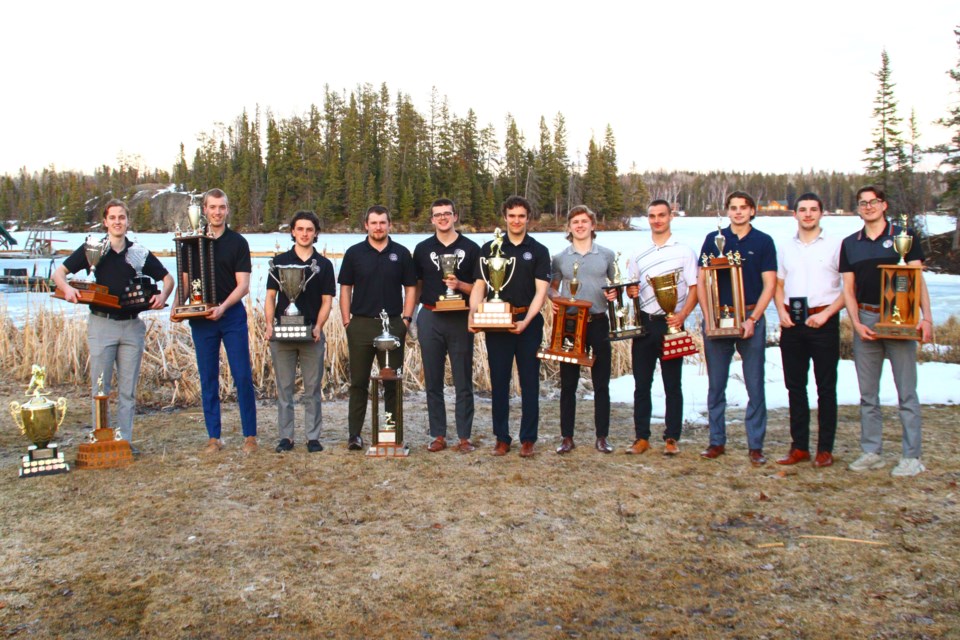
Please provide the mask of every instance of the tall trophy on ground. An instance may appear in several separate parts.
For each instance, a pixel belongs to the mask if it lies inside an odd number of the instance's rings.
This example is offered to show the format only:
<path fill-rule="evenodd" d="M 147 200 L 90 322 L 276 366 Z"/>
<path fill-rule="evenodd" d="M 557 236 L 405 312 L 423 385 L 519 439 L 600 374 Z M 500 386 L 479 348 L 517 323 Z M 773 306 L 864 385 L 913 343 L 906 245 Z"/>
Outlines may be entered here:
<path fill-rule="evenodd" d="M 614 263 L 614 277 L 612 281 L 608 279 L 608 284 L 601 288 L 605 291 L 612 290 L 616 291 L 616 299 L 608 302 L 609 337 L 611 341 L 630 339 L 646 335 L 646 329 L 642 324 L 640 313 L 640 302 L 639 298 L 630 299 L 625 297 L 625 291 L 628 286 L 640 285 L 640 281 L 624 281 L 619 265 L 621 252 L 617 252 Z"/>
<path fill-rule="evenodd" d="M 678 300 L 678 284 L 683 271 L 679 269 L 659 276 L 647 276 L 647 281 L 653 289 L 658 303 L 661 308 L 666 314 L 668 320 L 673 316 Z M 695 345 L 692 338 L 687 332 L 668 325 L 667 333 L 663 337 L 662 360 L 669 360 L 697 354 L 698 350 Z"/>
<path fill-rule="evenodd" d="M 274 319 L 273 339 L 279 341 L 313 341 L 312 331 L 313 327 L 306 321 L 295 302 L 312 278 L 317 275 L 320 269 L 315 258 L 309 265 L 274 265 L 272 258 L 268 263 L 269 267 L 268 276 L 274 279 L 288 299 L 289 303 L 280 317 Z"/>
<path fill-rule="evenodd" d="M 429 258 L 441 272 L 443 279 L 453 277 L 457 268 L 461 265 L 466 256 L 465 250 L 459 249 L 454 253 L 439 255 L 432 251 Z M 435 312 L 452 311 L 462 311 L 468 308 L 464 296 L 448 287 L 444 294 L 440 295 L 434 309 Z"/>
<path fill-rule="evenodd" d="M 124 292 L 120 297 L 120 304 L 122 308 L 132 311 L 142 311 L 150 308 L 150 299 L 160 292 L 153 279 L 143 274 L 143 270 L 149 251 L 142 244 L 134 243 L 127 248 L 126 261 L 134 270 L 136 274 L 127 286 Z"/>
<path fill-rule="evenodd" d="M 900 231 L 893 239 L 894 247 L 901 260 L 895 265 L 878 265 L 881 272 L 881 288 L 880 317 L 874 328 L 878 338 L 908 340 L 922 340 L 922 334 L 917 328 L 920 318 L 920 301 L 921 293 L 920 284 L 922 266 L 907 264 L 905 257 L 912 248 L 913 239 L 909 234 L 907 228 L 907 216 L 902 214 Z"/>
<path fill-rule="evenodd" d="M 121 439 L 119 432 L 109 427 L 109 397 L 104 393 L 103 384 L 103 373 L 98 380 L 98 393 L 93 397 L 95 421 L 95 428 L 90 437 L 90 442 L 80 444 L 78 448 L 78 454 L 76 465 L 77 469 L 101 469 L 127 466 L 133 463 L 132 449 L 128 441 Z"/>
<path fill-rule="evenodd" d="M 187 212 L 189 228 L 185 233 L 178 226 L 174 239 L 176 248 L 177 270 L 180 279 L 177 289 L 177 300 L 172 317 L 177 320 L 208 316 L 216 305 L 216 292 L 214 276 L 214 238 L 208 235 L 203 222 L 201 206 L 198 201 L 199 195 L 193 194 Z"/>
<path fill-rule="evenodd" d="M 586 327 L 592 302 L 575 299 L 580 283 L 577 277 L 580 262 L 575 262 L 573 268 L 573 276 L 567 283 L 568 297 L 559 296 L 550 300 L 558 307 L 553 319 L 549 346 L 538 349 L 536 356 L 541 359 L 592 367 L 594 363 L 594 356 L 586 352 Z"/>
<path fill-rule="evenodd" d="M 78 291 L 77 298 L 77 303 L 90 304 L 118 309 L 122 306 L 118 297 L 110 294 L 107 286 L 98 284 L 94 281 L 78 280 L 71 280 L 69 284 Z M 95 273 L 96 267 L 100 260 L 111 248 L 107 236 L 97 240 L 93 235 L 89 235 L 85 241 L 84 250 L 88 265 L 87 274 Z M 64 299 L 63 293 L 58 287 L 52 297 Z"/>
<path fill-rule="evenodd" d="M 721 231 L 718 218 L 718 231 L 714 241 L 718 254 L 702 254 L 701 259 L 702 270 L 705 274 L 705 291 L 700 294 L 705 297 L 707 312 L 705 324 L 707 338 L 740 338 L 743 332 L 742 325 L 746 317 L 742 272 L 742 255 L 738 252 L 728 252 L 724 255 L 726 240 Z M 728 293 L 732 304 L 721 303 L 721 294 L 725 298 Z"/>
<path fill-rule="evenodd" d="M 494 232 L 495 239 L 491 244 L 489 257 L 479 257 L 481 274 L 488 287 L 489 291 L 487 300 L 479 305 L 470 327 L 475 329 L 508 331 L 513 329 L 516 325 L 513 319 L 514 312 L 511 305 L 500 298 L 500 292 L 509 284 L 516 266 L 516 257 L 506 258 L 502 254 L 503 232 L 497 227 Z"/>
<path fill-rule="evenodd" d="M 33 444 L 29 445 L 27 455 L 22 456 L 19 473 L 20 478 L 69 472 L 70 468 L 57 444 L 52 441 L 66 414 L 66 398 L 60 397 L 55 403 L 46 397 L 50 393 L 44 391 L 45 377 L 45 368 L 33 364 L 32 376 L 25 393 L 32 398 L 22 405 L 15 401 L 10 402 L 9 408 L 14 420 L 22 434 L 26 435 Z"/>
<path fill-rule="evenodd" d="M 383 309 L 380 314 L 383 329 L 383 333 L 374 339 L 374 347 L 379 351 L 384 353 L 384 367 L 370 377 L 371 385 L 370 395 L 372 412 L 372 443 L 366 454 L 369 457 L 408 457 L 411 450 L 403 443 L 403 373 L 402 362 L 396 370 L 390 367 L 390 353 L 401 346 L 399 338 L 390 334 L 388 313 Z M 381 383 L 390 382 L 396 384 L 396 406 L 389 412 L 385 406 L 384 418 L 381 422 L 379 406 L 379 394 Z"/>

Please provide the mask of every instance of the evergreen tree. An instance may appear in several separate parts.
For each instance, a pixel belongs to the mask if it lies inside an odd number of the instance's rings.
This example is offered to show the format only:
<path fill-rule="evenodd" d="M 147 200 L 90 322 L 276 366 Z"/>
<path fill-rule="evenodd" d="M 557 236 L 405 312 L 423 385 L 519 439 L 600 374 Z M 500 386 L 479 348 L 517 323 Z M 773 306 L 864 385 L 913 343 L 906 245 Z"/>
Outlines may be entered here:
<path fill-rule="evenodd" d="M 621 216 L 624 209 L 624 198 L 618 174 L 615 140 L 612 128 L 608 123 L 606 128 L 604 144 L 602 153 L 605 181 L 605 195 L 608 215 Z"/>
<path fill-rule="evenodd" d="M 583 178 L 582 203 L 591 208 L 599 217 L 603 217 L 608 211 L 607 196 L 607 171 L 602 149 L 598 146 L 592 137 L 588 146 L 587 159 L 587 167 Z"/>
<path fill-rule="evenodd" d="M 956 213 L 960 207 L 960 102 L 955 102 L 953 106 L 948 109 L 948 116 L 938 119 L 936 123 L 952 130 L 950 142 L 931 148 L 932 152 L 943 154 L 940 166 L 947 168 L 944 177 L 946 189 L 942 196 L 943 207 Z M 953 250 L 960 249 L 960 215 L 957 215 L 957 224 L 952 246 Z M 960 91 L 960 59 L 957 66 L 947 72 L 950 78 L 956 82 Z M 953 31 L 960 49 L 960 25 Z"/>
<path fill-rule="evenodd" d="M 864 150 L 867 173 L 879 187 L 889 192 L 894 183 L 893 175 L 903 163 L 903 144 L 899 127 L 901 119 L 897 114 L 897 103 L 894 93 L 895 84 L 891 81 L 891 71 L 888 53 L 883 49 L 881 56 L 881 68 L 875 75 L 879 84 L 874 102 L 873 119 L 875 120 L 874 137 L 872 145 Z"/>

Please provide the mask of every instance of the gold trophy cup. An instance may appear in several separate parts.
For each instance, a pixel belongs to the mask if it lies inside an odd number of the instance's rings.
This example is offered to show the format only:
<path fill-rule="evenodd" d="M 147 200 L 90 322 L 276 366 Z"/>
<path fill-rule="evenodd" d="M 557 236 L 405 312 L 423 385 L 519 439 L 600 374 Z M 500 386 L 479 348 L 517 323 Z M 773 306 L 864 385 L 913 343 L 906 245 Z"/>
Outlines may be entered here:
<path fill-rule="evenodd" d="M 498 228 L 494 231 L 495 238 L 491 245 L 489 258 L 481 257 L 480 262 L 481 274 L 484 280 L 492 291 L 492 296 L 485 302 L 480 304 L 469 327 L 484 330 L 510 330 L 514 328 L 512 306 L 500 298 L 500 293 L 509 283 L 515 271 L 516 263 L 516 258 L 504 258 L 502 252 L 502 231 Z"/>
<path fill-rule="evenodd" d="M 66 399 L 61 397 L 55 402 L 47 398 L 48 392 L 44 392 L 45 368 L 33 364 L 31 379 L 25 394 L 32 398 L 22 405 L 15 401 L 10 402 L 9 408 L 14 420 L 22 434 L 26 435 L 33 444 L 28 447 L 28 454 L 22 457 L 19 474 L 21 478 L 42 475 L 51 475 L 70 471 L 57 444 L 52 441 L 66 414 Z"/>
<path fill-rule="evenodd" d="M 678 300 L 678 284 L 683 270 L 677 270 L 657 276 L 647 276 L 647 281 L 653 289 L 657 302 L 666 315 L 667 320 L 672 319 Z M 662 360 L 669 360 L 699 353 L 692 338 L 687 332 L 668 325 L 667 333 L 663 338 Z"/>

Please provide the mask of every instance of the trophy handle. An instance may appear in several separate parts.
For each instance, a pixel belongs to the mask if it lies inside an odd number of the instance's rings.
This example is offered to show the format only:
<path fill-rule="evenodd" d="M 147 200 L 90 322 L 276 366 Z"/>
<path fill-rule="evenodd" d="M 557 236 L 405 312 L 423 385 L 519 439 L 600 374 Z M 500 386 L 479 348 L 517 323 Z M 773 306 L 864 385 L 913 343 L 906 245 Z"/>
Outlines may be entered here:
<path fill-rule="evenodd" d="M 9 409 L 13 417 L 14 421 L 20 430 L 22 434 L 26 434 L 26 430 L 22 420 L 21 409 L 21 405 L 15 401 L 11 401 L 9 405 Z"/>
<path fill-rule="evenodd" d="M 314 277 L 318 274 L 319 270 L 316 263 L 316 259 L 313 259 L 309 267 L 311 273 L 302 283 L 300 289 L 301 292 L 305 291 L 308 284 L 312 279 Z"/>
<path fill-rule="evenodd" d="M 487 273 L 489 267 L 487 267 L 488 259 L 484 257 L 480 257 L 479 260 L 481 276 L 487 286 L 488 292 L 486 295 L 489 296 L 490 291 L 492 290 Z"/>
<path fill-rule="evenodd" d="M 514 267 L 510 269 L 510 274 L 507 279 L 502 286 L 501 290 L 507 287 L 509 283 L 512 279 L 512 277 L 516 269 L 515 267 L 516 263 L 516 257 L 512 257 L 507 260 L 506 264 L 509 266 L 511 265 Z"/>
<path fill-rule="evenodd" d="M 279 280 L 273 273 L 275 266 L 272 259 L 268 261 L 268 277 L 272 278 L 280 287 L 282 292 L 282 284 Z"/>
<path fill-rule="evenodd" d="M 58 418 L 57 425 L 58 429 L 62 425 L 63 419 L 64 421 L 66 415 L 67 401 L 65 397 L 59 397 L 56 403 L 56 410 L 59 416 Z"/>

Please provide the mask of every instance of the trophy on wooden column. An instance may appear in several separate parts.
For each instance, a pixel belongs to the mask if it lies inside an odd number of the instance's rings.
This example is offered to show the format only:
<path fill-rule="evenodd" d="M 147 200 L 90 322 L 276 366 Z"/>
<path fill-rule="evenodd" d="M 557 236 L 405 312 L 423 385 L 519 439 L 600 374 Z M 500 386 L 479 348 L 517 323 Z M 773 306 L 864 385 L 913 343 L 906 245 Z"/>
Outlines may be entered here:
<path fill-rule="evenodd" d="M 880 317 L 874 328 L 878 338 L 909 340 L 922 340 L 922 333 L 917 329 L 920 319 L 920 307 L 922 267 L 918 265 L 908 265 L 905 258 L 912 248 L 913 239 L 907 231 L 907 216 L 902 214 L 900 231 L 893 239 L 894 248 L 901 259 L 896 265 L 878 265 L 881 272 L 881 286 Z"/>
<path fill-rule="evenodd" d="M 490 258 L 479 257 L 481 275 L 492 293 L 485 302 L 481 303 L 475 313 L 471 328 L 483 330 L 512 330 L 516 325 L 513 319 L 513 310 L 511 304 L 500 299 L 500 292 L 509 284 L 516 267 L 516 258 L 504 258 L 502 253 L 503 235 L 500 229 L 496 228 L 494 232 L 495 238 L 490 247 Z"/>
<path fill-rule="evenodd" d="M 208 316 L 217 304 L 216 297 L 214 255 L 214 239 L 207 234 L 202 223 L 201 206 L 197 201 L 200 196 L 193 194 L 187 212 L 190 229 L 185 232 L 179 231 L 179 224 L 174 239 L 176 248 L 177 270 L 178 275 L 177 300 L 172 317 L 177 320 Z"/>
<path fill-rule="evenodd" d="M 576 296 L 580 283 L 578 279 L 579 262 L 575 262 L 573 268 L 573 276 L 567 283 L 569 297 L 558 296 L 551 300 L 557 307 L 553 320 L 549 346 L 538 350 L 536 356 L 541 359 L 588 366 L 593 366 L 595 358 L 586 352 L 586 327 L 592 302 L 576 300 Z M 569 308 L 575 311 L 568 312 Z"/>
<path fill-rule="evenodd" d="M 117 309 L 121 307 L 119 298 L 109 293 L 108 286 L 98 284 L 94 281 L 78 280 L 70 280 L 69 285 L 78 291 L 77 303 L 92 304 Z M 105 236 L 99 240 L 90 234 L 85 241 L 84 253 L 88 263 L 87 274 L 95 273 L 96 267 L 100 260 L 110 249 L 109 239 Z M 58 287 L 52 296 L 59 299 L 65 299 L 62 291 Z"/>
<path fill-rule="evenodd" d="M 466 252 L 462 249 L 458 249 L 453 253 L 437 255 L 434 251 L 430 253 L 430 259 L 440 271 L 444 280 L 454 276 L 456 270 L 462 263 L 466 256 Z M 464 296 L 448 287 L 445 292 L 438 299 L 434 311 L 462 311 L 468 308 Z"/>
<path fill-rule="evenodd" d="M 403 443 L 403 372 L 402 365 L 396 369 L 390 368 L 389 363 L 390 353 L 401 346 L 400 340 L 389 332 L 389 317 L 384 308 L 380 314 L 384 333 L 374 339 L 374 345 L 377 350 L 383 352 L 385 366 L 377 373 L 370 376 L 371 384 L 370 392 L 372 415 L 372 443 L 365 455 L 369 457 L 408 457 L 411 450 Z M 392 411 L 385 411 L 382 424 L 378 405 L 380 385 L 389 381 L 396 385 L 395 404 Z"/>
<path fill-rule="evenodd" d="M 639 297 L 632 300 L 625 296 L 626 287 L 639 285 L 641 281 L 624 281 L 619 265 L 621 252 L 617 252 L 614 263 L 614 277 L 612 281 L 608 279 L 607 285 L 601 288 L 605 291 L 613 290 L 617 293 L 614 301 L 608 301 L 609 339 L 613 341 L 630 339 L 646 335 L 646 329 L 642 324 L 640 313 L 640 302 Z"/>
<path fill-rule="evenodd" d="M 29 445 L 27 455 L 22 456 L 19 473 L 20 478 L 69 472 L 70 468 L 57 444 L 51 441 L 65 418 L 66 410 L 66 398 L 60 397 L 55 403 L 46 397 L 50 393 L 44 391 L 45 377 L 45 368 L 33 364 L 31 378 L 25 394 L 33 397 L 22 405 L 13 400 L 8 407 L 22 434 L 26 435 L 33 444 Z"/>
<path fill-rule="evenodd" d="M 678 300 L 678 286 L 683 270 L 679 269 L 657 276 L 647 276 L 647 280 L 653 289 L 657 302 L 666 315 L 668 322 L 667 332 L 663 337 L 662 360 L 669 360 L 697 354 L 698 350 L 695 345 L 691 336 L 684 330 L 680 330 L 669 325 L 669 321 L 673 316 Z"/>
<path fill-rule="evenodd" d="M 104 393 L 102 372 L 97 381 L 98 387 L 97 394 L 93 397 L 95 421 L 95 428 L 90 437 L 90 442 L 79 444 L 78 453 L 76 464 L 77 469 L 100 469 L 126 466 L 132 464 L 133 460 L 132 450 L 129 442 L 121 438 L 119 431 L 109 427 L 109 396 Z"/>
<path fill-rule="evenodd" d="M 705 278 L 705 291 L 699 294 L 705 297 L 707 312 L 705 319 L 706 337 L 711 338 L 739 338 L 742 334 L 742 325 L 746 317 L 746 306 L 744 300 L 742 269 L 742 255 L 738 252 L 728 252 L 724 255 L 726 240 L 722 233 L 718 219 L 718 231 L 713 241 L 718 251 L 717 255 L 703 253 L 700 259 Z M 730 295 L 730 304 L 720 301 Z"/>
<path fill-rule="evenodd" d="M 306 323 L 305 318 L 294 302 L 304 290 L 312 278 L 317 275 L 320 269 L 315 258 L 309 265 L 274 265 L 272 258 L 268 263 L 269 267 L 268 276 L 274 279 L 288 299 L 289 303 L 280 317 L 274 317 L 273 339 L 279 341 L 313 341 L 312 325 Z M 279 277 L 274 275 L 275 270 Z M 310 276 L 306 275 L 309 270 Z"/>

